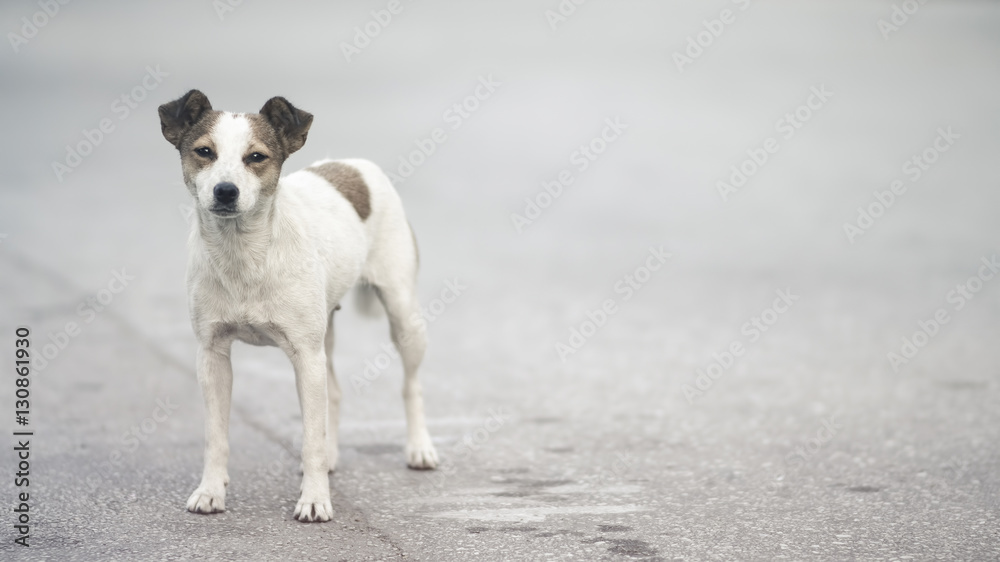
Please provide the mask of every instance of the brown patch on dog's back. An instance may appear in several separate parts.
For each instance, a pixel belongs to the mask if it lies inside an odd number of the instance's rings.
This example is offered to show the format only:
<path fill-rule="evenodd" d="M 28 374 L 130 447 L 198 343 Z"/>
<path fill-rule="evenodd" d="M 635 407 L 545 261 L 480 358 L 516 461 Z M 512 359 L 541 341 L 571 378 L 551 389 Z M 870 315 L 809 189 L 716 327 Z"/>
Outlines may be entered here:
<path fill-rule="evenodd" d="M 324 178 L 336 188 L 354 207 L 361 220 L 366 220 L 371 212 L 370 195 L 368 187 L 361 174 L 356 168 L 340 162 L 329 162 L 316 166 L 310 167 L 305 169 Z"/>

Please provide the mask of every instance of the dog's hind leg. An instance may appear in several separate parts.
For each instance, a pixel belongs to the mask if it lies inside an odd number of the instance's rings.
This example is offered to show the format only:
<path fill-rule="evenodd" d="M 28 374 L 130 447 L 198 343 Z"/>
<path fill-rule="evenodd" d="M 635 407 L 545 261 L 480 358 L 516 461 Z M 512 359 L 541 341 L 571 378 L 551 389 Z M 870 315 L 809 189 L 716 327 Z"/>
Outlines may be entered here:
<path fill-rule="evenodd" d="M 334 472 L 339 457 L 338 444 L 339 421 L 341 393 L 334 370 L 333 361 L 334 331 L 334 319 L 335 313 L 331 311 L 325 338 L 326 363 L 328 382 L 327 387 L 329 404 L 327 414 L 327 432 L 326 441 L 327 445 L 328 467 L 330 472 Z"/>
<path fill-rule="evenodd" d="M 438 463 L 438 457 L 426 426 L 421 385 L 417 377 L 417 372 L 424 355 L 427 343 L 425 322 L 419 312 L 416 299 L 413 275 L 400 276 L 400 282 L 378 284 L 378 294 L 389 316 L 391 337 L 402 359 L 404 370 L 403 398 L 406 412 L 408 436 L 406 451 L 407 463 L 410 468 L 419 469 L 434 469 Z"/>

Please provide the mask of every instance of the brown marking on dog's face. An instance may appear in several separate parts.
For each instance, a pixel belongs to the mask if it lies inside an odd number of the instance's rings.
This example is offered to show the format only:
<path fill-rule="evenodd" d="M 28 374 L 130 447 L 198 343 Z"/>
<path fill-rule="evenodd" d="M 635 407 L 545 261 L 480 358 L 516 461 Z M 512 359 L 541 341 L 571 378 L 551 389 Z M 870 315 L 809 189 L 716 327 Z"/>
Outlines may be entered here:
<path fill-rule="evenodd" d="M 193 193 L 196 189 L 194 179 L 201 170 L 214 162 L 214 158 L 200 155 L 196 152 L 197 149 L 208 148 L 212 154 L 218 153 L 212 135 L 212 131 L 222 112 L 218 111 L 210 111 L 182 134 L 178 146 L 181 158 L 183 176 L 185 183 Z"/>
<path fill-rule="evenodd" d="M 276 192 L 282 166 L 287 156 L 283 144 L 276 131 L 266 118 L 259 114 L 247 114 L 252 133 L 252 138 L 244 160 L 249 170 L 259 177 L 261 181 L 261 196 L 271 196 Z M 253 155 L 263 155 L 265 160 L 259 161 Z"/>
<path fill-rule="evenodd" d="M 222 112 L 213 110 L 210 102 L 204 94 L 197 90 L 190 90 L 184 96 L 159 106 L 158 111 L 161 123 L 161 131 L 165 138 L 178 149 L 181 156 L 183 176 L 186 184 L 194 194 L 195 190 L 193 178 L 200 170 L 212 163 L 212 158 L 200 156 L 193 151 L 197 148 L 206 147 L 214 154 L 216 150 L 211 137 L 212 130 Z"/>
<path fill-rule="evenodd" d="M 367 219 L 371 212 L 370 195 L 368 187 L 359 171 L 354 167 L 338 162 L 330 162 L 307 168 L 307 170 L 317 174 L 325 179 L 335 187 L 354 207 L 358 215 L 363 221 Z"/>

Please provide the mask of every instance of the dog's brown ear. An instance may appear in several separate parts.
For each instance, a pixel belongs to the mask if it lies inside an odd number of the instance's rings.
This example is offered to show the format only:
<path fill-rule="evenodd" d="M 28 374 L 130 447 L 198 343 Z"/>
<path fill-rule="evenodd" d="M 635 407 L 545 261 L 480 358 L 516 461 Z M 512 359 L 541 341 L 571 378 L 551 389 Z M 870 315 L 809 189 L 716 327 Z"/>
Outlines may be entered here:
<path fill-rule="evenodd" d="M 284 144 L 287 156 L 300 149 L 305 143 L 313 118 L 311 114 L 296 108 L 283 97 L 278 96 L 268 100 L 259 112 L 273 127 Z"/>
<path fill-rule="evenodd" d="M 160 105 L 158 111 L 161 122 L 161 129 L 164 136 L 169 142 L 179 149 L 184 133 L 205 115 L 212 110 L 211 104 L 206 96 L 198 90 L 191 90 L 179 99 Z"/>

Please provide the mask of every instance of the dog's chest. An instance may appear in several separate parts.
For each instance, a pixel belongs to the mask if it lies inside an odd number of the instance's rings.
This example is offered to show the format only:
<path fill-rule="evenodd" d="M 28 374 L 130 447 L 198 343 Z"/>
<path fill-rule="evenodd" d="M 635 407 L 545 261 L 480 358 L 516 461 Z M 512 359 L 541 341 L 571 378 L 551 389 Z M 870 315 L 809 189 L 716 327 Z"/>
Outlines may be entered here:
<path fill-rule="evenodd" d="M 324 323 L 324 317 L 321 304 L 308 307 L 297 306 L 287 301 L 262 299 L 239 303 L 235 302 L 224 303 L 217 301 L 207 310 L 202 310 L 197 316 L 196 324 L 200 333 L 210 342 L 219 343 L 236 340 L 255 346 L 275 346 L 283 348 L 298 333 L 322 330 Z"/>
<path fill-rule="evenodd" d="M 202 276 L 192 287 L 191 304 L 197 330 L 210 341 L 227 340 L 239 340 L 252 345 L 268 345 L 281 347 L 283 342 L 287 340 L 289 331 L 323 331 L 326 318 L 324 291 L 317 281 L 305 282 L 300 276 L 290 275 L 283 279 L 232 280 L 215 275 Z"/>

